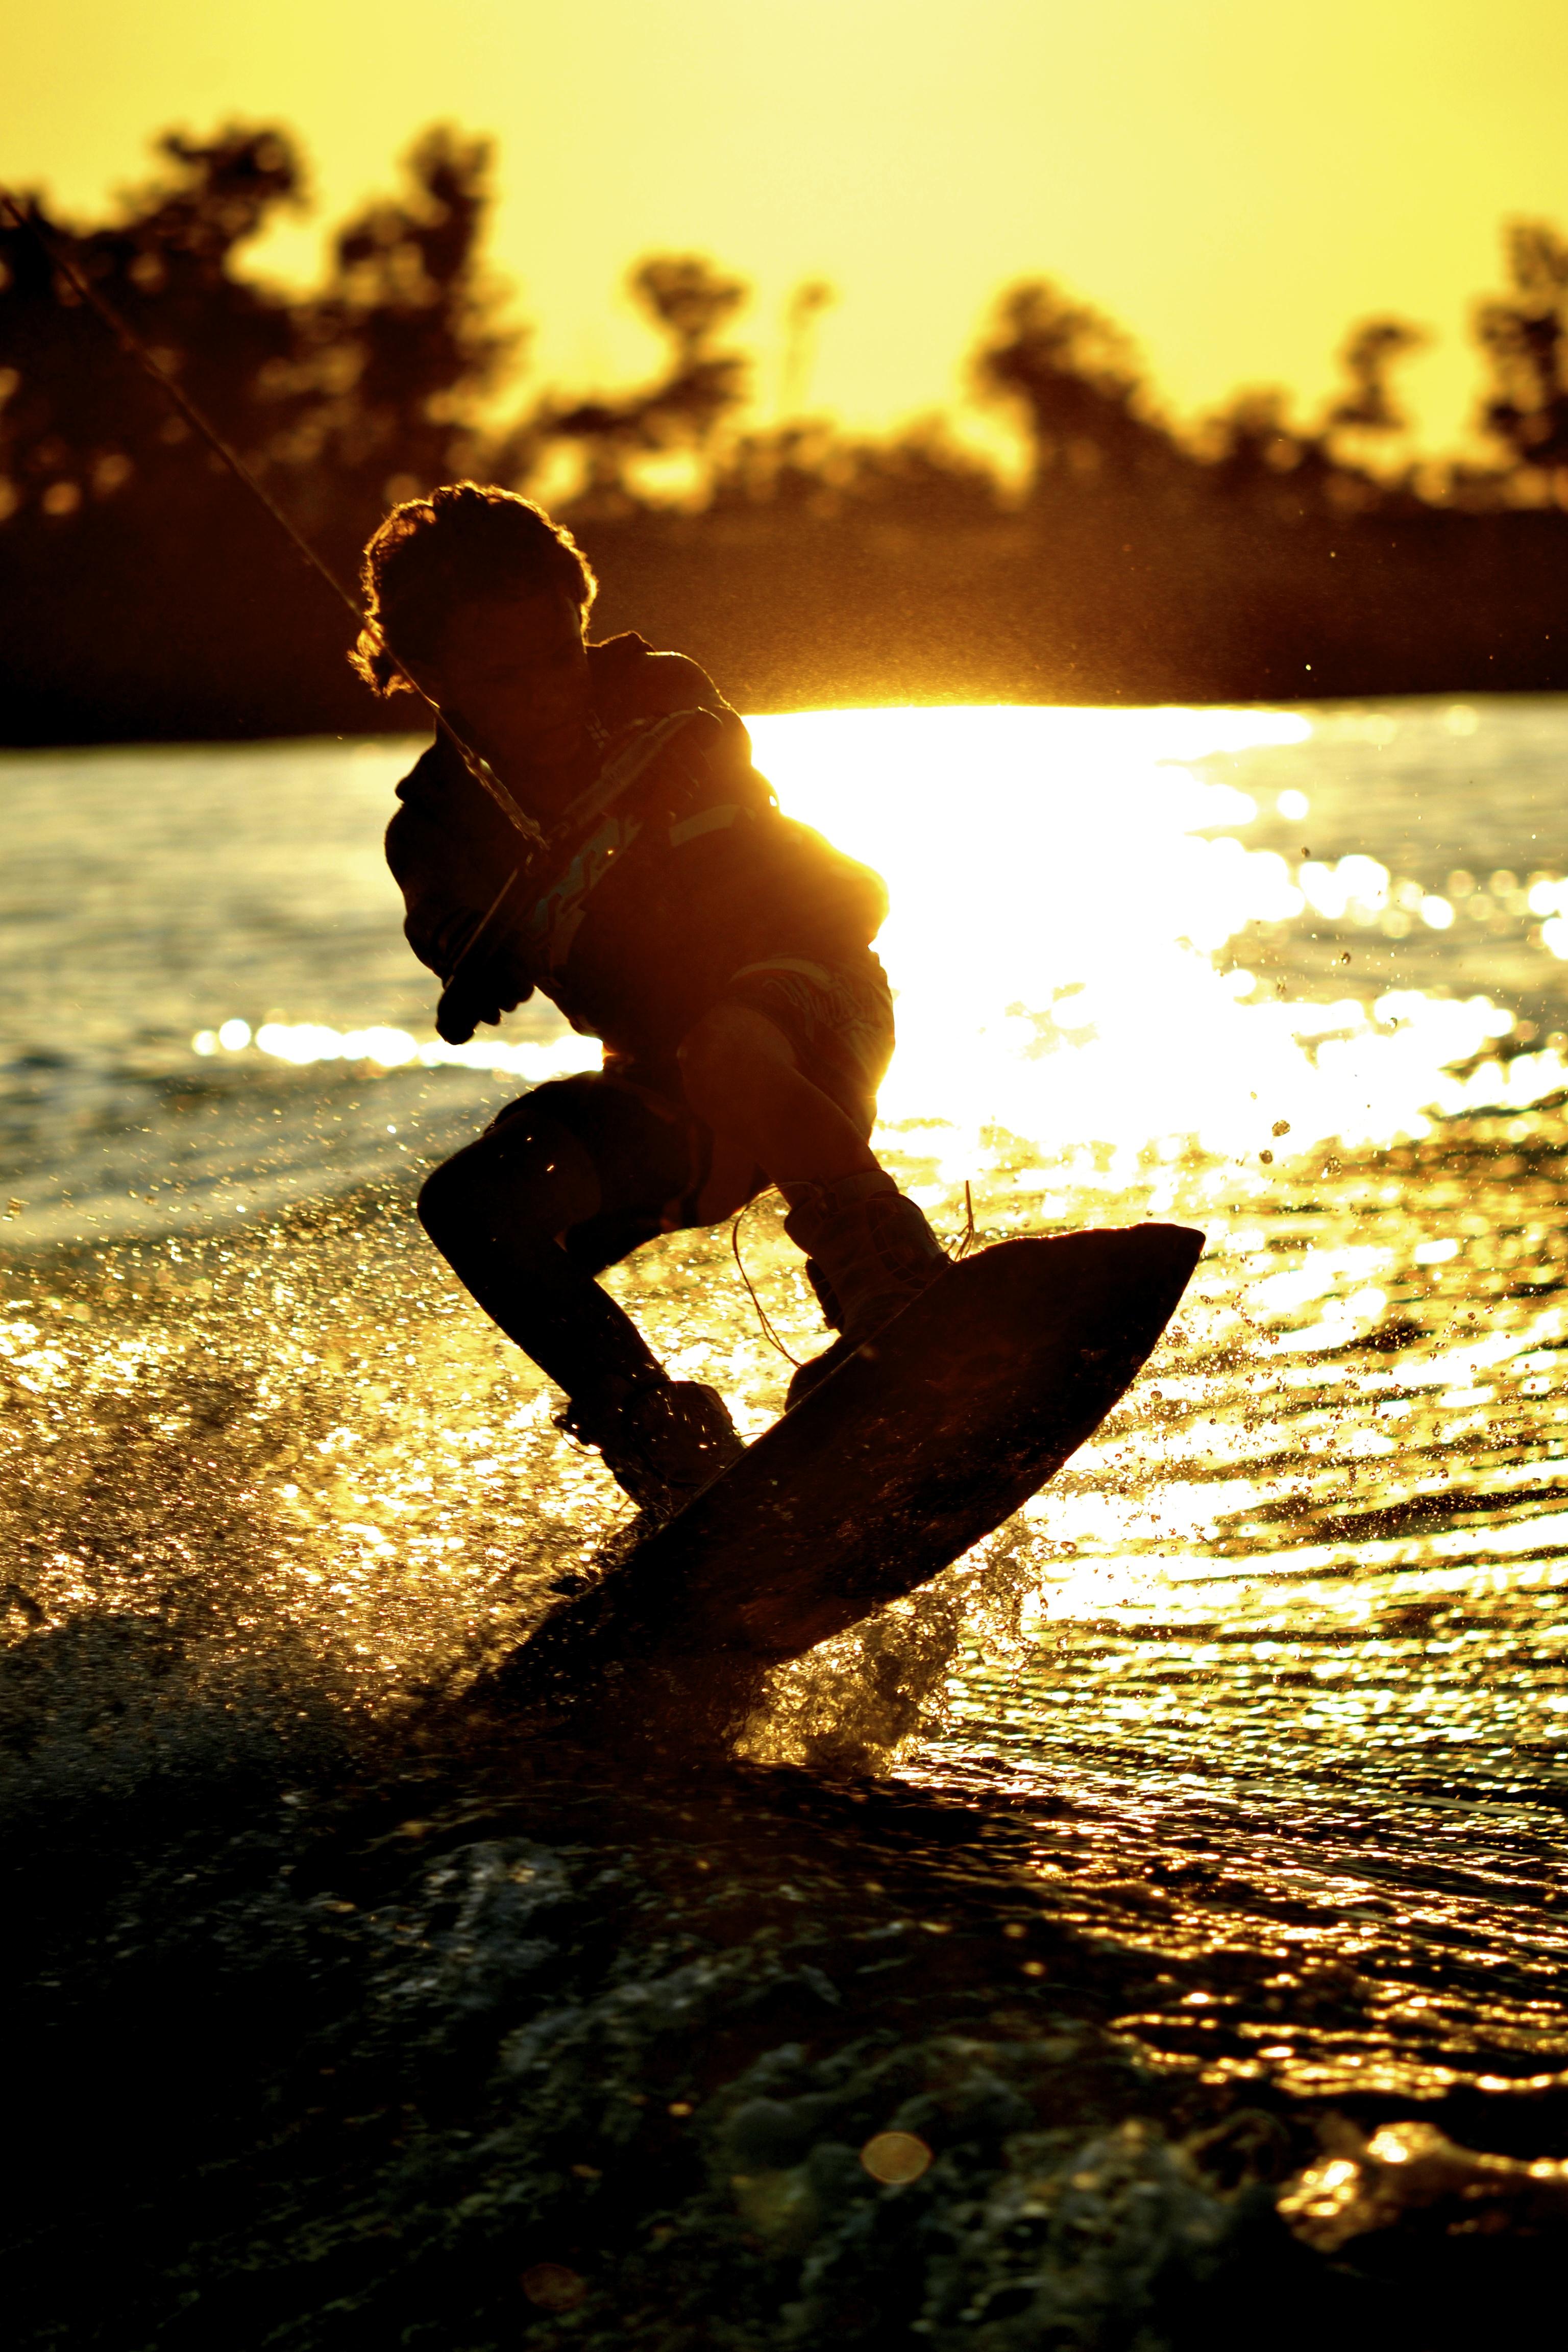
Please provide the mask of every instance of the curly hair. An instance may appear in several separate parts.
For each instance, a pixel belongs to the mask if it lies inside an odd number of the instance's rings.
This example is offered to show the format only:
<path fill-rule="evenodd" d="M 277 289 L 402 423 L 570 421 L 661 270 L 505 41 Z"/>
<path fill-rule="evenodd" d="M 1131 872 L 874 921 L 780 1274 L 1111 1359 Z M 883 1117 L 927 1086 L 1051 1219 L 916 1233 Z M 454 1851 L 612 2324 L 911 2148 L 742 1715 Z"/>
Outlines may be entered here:
<path fill-rule="evenodd" d="M 366 620 L 349 660 L 361 677 L 381 697 L 409 689 L 396 665 L 436 657 L 444 625 L 458 604 L 489 596 L 533 596 L 563 588 L 585 620 L 598 587 L 592 567 L 566 528 L 554 524 L 541 507 L 517 493 L 465 481 L 438 488 L 426 498 L 405 500 L 391 510 L 365 547 L 361 573 Z"/>

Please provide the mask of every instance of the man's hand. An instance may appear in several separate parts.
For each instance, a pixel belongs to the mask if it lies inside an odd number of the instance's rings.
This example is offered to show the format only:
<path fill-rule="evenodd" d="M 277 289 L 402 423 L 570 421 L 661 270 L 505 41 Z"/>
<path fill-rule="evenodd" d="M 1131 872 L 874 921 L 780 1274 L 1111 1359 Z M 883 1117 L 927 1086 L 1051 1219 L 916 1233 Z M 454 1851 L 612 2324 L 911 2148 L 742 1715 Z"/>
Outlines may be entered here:
<path fill-rule="evenodd" d="M 518 877 L 513 872 L 483 915 L 464 914 L 446 924 L 432 943 L 435 952 L 420 951 L 447 976 L 436 1012 L 437 1035 L 449 1044 L 463 1045 L 471 1039 L 478 1025 L 498 1025 L 506 1012 L 515 1008 L 533 994 L 532 985 L 519 957 L 509 951 L 508 942 L 494 936 L 481 938 Z"/>
<path fill-rule="evenodd" d="M 498 1025 L 506 1012 L 513 1009 L 533 992 L 529 988 L 520 994 L 504 995 L 494 972 L 486 971 L 482 964 L 472 971 L 461 968 L 443 990 L 436 1013 L 437 1034 L 447 1044 L 461 1045 L 469 1042 L 479 1025 Z"/>

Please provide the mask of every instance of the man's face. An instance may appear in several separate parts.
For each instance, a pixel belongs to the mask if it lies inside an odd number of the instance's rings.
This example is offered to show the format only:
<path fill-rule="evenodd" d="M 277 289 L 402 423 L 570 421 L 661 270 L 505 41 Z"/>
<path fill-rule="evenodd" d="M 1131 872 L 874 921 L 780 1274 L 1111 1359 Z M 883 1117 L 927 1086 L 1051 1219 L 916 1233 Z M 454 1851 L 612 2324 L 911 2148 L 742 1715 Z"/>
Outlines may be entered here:
<path fill-rule="evenodd" d="M 571 758 L 578 747 L 589 700 L 589 674 L 579 610 L 563 590 L 548 595 L 489 599 L 464 604 L 454 612 L 444 631 L 437 660 L 421 665 L 422 681 L 455 724 L 466 723 L 482 748 L 504 768 L 509 761 L 547 766 Z"/>

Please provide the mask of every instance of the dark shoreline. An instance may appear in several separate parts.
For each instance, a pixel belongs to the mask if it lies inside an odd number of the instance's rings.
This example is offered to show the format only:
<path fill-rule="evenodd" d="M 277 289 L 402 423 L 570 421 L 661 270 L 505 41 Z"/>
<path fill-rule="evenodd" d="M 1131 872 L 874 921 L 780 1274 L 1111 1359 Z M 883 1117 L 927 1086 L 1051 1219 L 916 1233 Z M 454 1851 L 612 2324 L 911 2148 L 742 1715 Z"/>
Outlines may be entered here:
<path fill-rule="evenodd" d="M 599 637 L 627 628 L 699 658 L 736 707 L 763 711 L 902 702 L 1241 703 L 1568 690 L 1568 514 L 1549 510 L 1474 514 L 1445 509 L 1338 520 L 1313 511 L 1264 529 L 1242 505 L 1176 527 L 1131 499 L 1123 512 L 1035 509 L 934 530 L 890 521 L 740 512 L 576 521 L 604 583 L 592 625 Z M 224 533 L 195 536 L 182 551 L 111 541 L 95 552 L 60 531 L 0 540 L 9 617 L 0 661 L 0 738 L 9 748 L 405 731 L 417 723 L 409 697 L 377 704 L 347 669 L 351 624 L 237 493 Z"/>

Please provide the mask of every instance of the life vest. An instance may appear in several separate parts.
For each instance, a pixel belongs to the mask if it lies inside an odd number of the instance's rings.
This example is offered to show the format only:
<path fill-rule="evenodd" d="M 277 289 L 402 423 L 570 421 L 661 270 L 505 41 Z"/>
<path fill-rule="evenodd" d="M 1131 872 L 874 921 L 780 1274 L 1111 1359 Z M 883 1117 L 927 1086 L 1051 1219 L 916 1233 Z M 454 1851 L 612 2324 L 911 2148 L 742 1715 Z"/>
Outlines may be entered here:
<path fill-rule="evenodd" d="M 712 831 L 729 828 L 749 813 L 739 803 L 699 804 L 710 782 L 701 751 L 722 734 L 715 715 L 700 709 L 633 721 L 610 745 L 599 773 L 552 829 L 545 846 L 521 873 L 525 911 L 519 928 L 535 985 L 548 989 L 551 978 L 563 974 L 595 890 L 651 828 L 665 826 L 671 852 Z M 650 863 L 646 848 L 640 865 Z"/>
<path fill-rule="evenodd" d="M 521 1003 L 536 988 L 552 999 L 574 1026 L 624 1055 L 665 1056 L 743 964 L 782 954 L 847 965 L 863 957 L 887 912 L 881 879 L 779 811 L 771 788 L 752 764 L 744 727 L 715 694 L 718 709 L 702 707 L 634 715 L 601 730 L 591 779 L 531 853 L 449 752 L 436 745 L 398 789 L 402 806 L 388 833 L 388 856 L 407 904 L 406 932 L 418 955 L 447 982 L 454 972 L 502 1009 Z"/>
<path fill-rule="evenodd" d="M 647 733 L 618 740 L 590 793 L 598 804 L 542 888 L 525 878 L 518 937 L 533 984 L 552 999 L 573 1025 L 637 1056 L 667 1055 L 737 970 L 760 957 L 791 951 L 831 961 L 852 961 L 867 950 L 887 910 L 881 879 L 779 812 L 771 789 L 754 769 L 735 762 L 714 715 L 700 710 L 643 724 Z M 636 770 L 609 797 L 618 759 Z"/>

